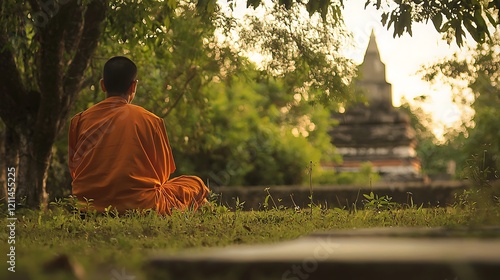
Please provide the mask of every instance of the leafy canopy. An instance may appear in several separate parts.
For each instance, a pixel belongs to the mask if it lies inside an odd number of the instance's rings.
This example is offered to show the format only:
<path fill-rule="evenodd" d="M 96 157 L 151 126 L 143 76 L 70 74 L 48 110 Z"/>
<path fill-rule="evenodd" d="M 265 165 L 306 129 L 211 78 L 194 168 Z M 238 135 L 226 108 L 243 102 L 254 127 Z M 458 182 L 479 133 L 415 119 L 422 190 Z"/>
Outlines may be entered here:
<path fill-rule="evenodd" d="M 463 151 L 468 156 L 473 156 L 481 162 L 481 166 L 489 169 L 491 178 L 499 175 L 493 170 L 500 170 L 500 126 L 499 120 L 500 96 L 500 86 L 499 82 L 500 76 L 500 29 L 497 28 L 490 41 L 480 44 L 468 50 L 468 56 L 462 57 L 456 54 L 452 57 L 443 60 L 427 67 L 425 77 L 428 81 L 445 81 L 453 88 L 456 95 L 456 102 L 460 102 L 471 107 L 475 112 L 472 122 L 466 122 L 466 130 L 455 135 L 456 141 L 463 141 Z"/>

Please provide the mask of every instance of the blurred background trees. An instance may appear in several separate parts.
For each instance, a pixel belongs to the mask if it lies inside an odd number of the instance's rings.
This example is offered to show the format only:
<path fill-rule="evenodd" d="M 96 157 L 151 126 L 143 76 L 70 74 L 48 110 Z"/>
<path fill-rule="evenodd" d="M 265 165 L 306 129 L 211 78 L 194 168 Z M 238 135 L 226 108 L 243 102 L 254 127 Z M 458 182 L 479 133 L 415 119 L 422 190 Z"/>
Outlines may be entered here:
<path fill-rule="evenodd" d="M 463 106 L 470 106 L 475 112 L 472 120 L 463 120 L 463 126 L 446 134 L 447 140 L 454 148 L 455 153 L 465 155 L 469 158 L 457 162 L 459 169 L 462 170 L 477 166 L 484 171 L 489 179 L 499 179 L 498 171 L 500 167 L 500 78 L 500 29 L 497 28 L 491 39 L 468 50 L 469 55 L 461 57 L 457 55 L 447 58 L 427 67 L 424 78 L 432 82 L 443 81 L 451 86 L 455 94 L 455 102 Z"/>

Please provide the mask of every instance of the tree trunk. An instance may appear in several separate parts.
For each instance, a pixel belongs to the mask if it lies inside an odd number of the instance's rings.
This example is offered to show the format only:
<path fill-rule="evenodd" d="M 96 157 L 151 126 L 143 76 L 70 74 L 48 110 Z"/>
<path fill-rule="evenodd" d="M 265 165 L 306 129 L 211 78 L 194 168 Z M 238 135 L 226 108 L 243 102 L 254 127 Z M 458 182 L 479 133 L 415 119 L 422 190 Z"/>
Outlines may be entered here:
<path fill-rule="evenodd" d="M 16 167 L 16 202 L 21 203 L 30 208 L 39 208 L 46 205 L 47 197 L 45 186 L 52 153 L 52 145 L 67 119 L 69 110 L 80 90 L 85 71 L 96 48 L 102 31 L 101 26 L 105 19 L 109 1 L 98 0 L 83 4 L 78 1 L 56 1 L 48 8 L 36 1 L 29 1 L 28 6 L 17 5 L 21 12 L 27 6 L 31 14 L 43 14 L 47 17 L 43 26 L 34 26 L 34 37 L 27 36 L 23 28 L 15 28 L 29 22 L 24 20 L 25 13 L 12 17 L 6 6 L 0 5 L 1 17 L 12 30 L 0 29 L 0 116 L 6 125 L 6 132 L 12 131 L 12 142 L 7 135 L 4 145 L 8 160 L 5 165 Z M 15 52 L 17 45 L 11 43 L 20 39 L 30 43 L 25 46 L 37 45 L 35 52 L 27 46 L 21 54 L 33 54 L 33 57 L 24 56 L 21 60 Z M 26 66 L 34 68 L 27 71 Z M 36 73 L 32 77 L 29 73 Z"/>
<path fill-rule="evenodd" d="M 0 163 L 0 182 L 1 186 L 0 191 L 0 203 L 4 203 L 7 199 L 6 200 L 7 194 L 7 188 L 6 171 L 7 165 L 6 160 L 1 160 Z M 6 159 L 5 146 L 6 134 L 5 127 L 1 126 L 0 127 L 0 159 Z"/>
<path fill-rule="evenodd" d="M 45 190 L 48 169 L 51 157 L 51 146 L 47 147 L 42 147 L 31 137 L 30 133 L 24 133 L 20 135 L 19 160 L 19 167 L 17 170 L 17 175 L 16 202 L 25 205 L 30 208 L 39 208 L 40 206 L 45 207 L 47 200 L 47 194 Z"/>
<path fill-rule="evenodd" d="M 18 171 L 19 159 L 19 137 L 15 130 L 10 128 L 6 126 L 4 129 L 3 141 L 2 146 L 4 154 L 5 161 L 2 162 L 2 179 L 4 183 L 3 188 L 6 192 L 7 181 L 6 177 L 7 173 L 6 171 L 8 167 L 9 168 L 14 167 Z M 17 171 L 16 173 L 16 183 L 17 181 Z"/>

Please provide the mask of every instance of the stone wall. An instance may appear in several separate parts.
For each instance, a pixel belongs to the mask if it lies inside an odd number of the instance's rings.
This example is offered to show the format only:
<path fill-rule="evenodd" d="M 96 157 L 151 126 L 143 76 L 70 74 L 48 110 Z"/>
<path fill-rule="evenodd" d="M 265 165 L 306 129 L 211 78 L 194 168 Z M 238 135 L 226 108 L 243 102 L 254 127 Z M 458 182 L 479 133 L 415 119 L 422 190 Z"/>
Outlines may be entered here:
<path fill-rule="evenodd" d="M 328 206 L 328 208 L 352 206 L 355 202 L 358 209 L 362 209 L 363 194 L 368 194 L 372 191 L 380 196 L 387 195 L 392 197 L 392 201 L 403 204 L 408 202 L 409 197 L 411 192 L 414 204 L 419 205 L 423 204 L 424 207 L 433 207 L 438 206 L 443 207 L 452 204 L 454 200 L 454 193 L 460 192 L 467 187 L 466 182 L 454 181 L 439 181 L 431 183 L 411 182 L 406 183 L 396 182 L 378 183 L 371 188 L 368 186 L 349 186 L 345 185 L 331 186 L 313 186 L 313 199 L 314 203 Z M 266 186 L 250 187 L 222 187 L 214 188 L 213 191 L 221 195 L 220 200 L 223 204 L 234 209 L 236 197 L 245 202 L 244 207 L 245 210 L 262 210 L 264 201 L 267 194 L 265 190 Z M 308 208 L 310 189 L 306 186 L 273 186 L 268 188 L 274 200 L 278 206 L 282 205 L 288 208 L 294 207 L 291 196 L 296 205 L 302 208 Z M 269 208 L 273 207 L 271 200 L 268 200 Z"/>

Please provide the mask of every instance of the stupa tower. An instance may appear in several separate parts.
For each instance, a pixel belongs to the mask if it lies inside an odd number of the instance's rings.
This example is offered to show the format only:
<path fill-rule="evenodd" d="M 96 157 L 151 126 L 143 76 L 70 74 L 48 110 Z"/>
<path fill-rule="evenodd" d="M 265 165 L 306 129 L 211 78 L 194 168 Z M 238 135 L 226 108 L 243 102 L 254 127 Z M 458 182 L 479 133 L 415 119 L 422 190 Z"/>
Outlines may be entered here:
<path fill-rule="evenodd" d="M 374 33 L 372 31 L 363 62 L 360 66 L 360 79 L 356 85 L 365 95 L 368 105 L 358 104 L 346 109 L 344 113 L 333 114 L 333 117 L 339 121 L 339 125 L 331 130 L 332 142 L 344 159 L 341 165 L 323 166 L 327 168 L 331 167 L 340 172 L 345 171 L 356 172 L 364 162 L 371 162 L 375 170 L 381 174 L 383 179 L 388 181 L 397 180 L 420 180 L 420 162 L 417 157 L 415 149 L 416 145 L 416 131 L 411 127 L 409 116 L 398 108 L 394 108 L 392 102 L 392 86 L 386 80 L 385 65 L 381 60 Z"/>
<path fill-rule="evenodd" d="M 386 80 L 385 65 L 381 60 L 375 37 L 374 32 L 372 31 L 363 62 L 360 67 L 361 81 L 357 84 L 364 89 L 367 99 L 371 107 L 381 107 L 387 109 L 393 108 L 392 99 L 392 86 Z"/>

